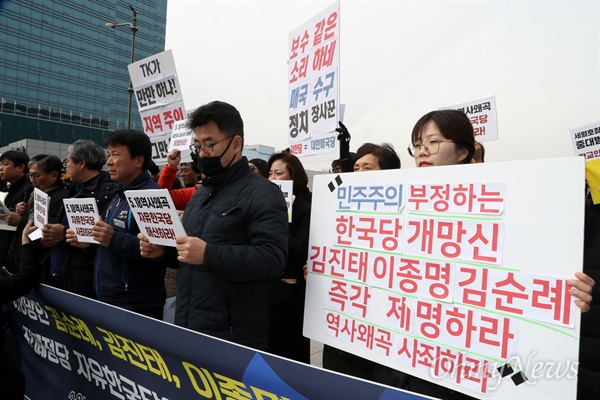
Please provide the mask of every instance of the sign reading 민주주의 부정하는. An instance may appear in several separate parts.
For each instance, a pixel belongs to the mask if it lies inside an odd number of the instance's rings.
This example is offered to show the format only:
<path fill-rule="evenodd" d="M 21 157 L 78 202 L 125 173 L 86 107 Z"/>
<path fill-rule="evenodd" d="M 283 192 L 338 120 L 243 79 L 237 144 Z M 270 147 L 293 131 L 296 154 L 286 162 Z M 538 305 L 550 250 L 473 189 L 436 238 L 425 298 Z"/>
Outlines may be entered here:
<path fill-rule="evenodd" d="M 536 399 L 547 398 L 576 398 L 580 311 L 570 294 L 568 282 L 582 267 L 584 192 L 584 160 L 580 157 L 314 176 L 304 332 L 305 336 L 475 397 Z"/>

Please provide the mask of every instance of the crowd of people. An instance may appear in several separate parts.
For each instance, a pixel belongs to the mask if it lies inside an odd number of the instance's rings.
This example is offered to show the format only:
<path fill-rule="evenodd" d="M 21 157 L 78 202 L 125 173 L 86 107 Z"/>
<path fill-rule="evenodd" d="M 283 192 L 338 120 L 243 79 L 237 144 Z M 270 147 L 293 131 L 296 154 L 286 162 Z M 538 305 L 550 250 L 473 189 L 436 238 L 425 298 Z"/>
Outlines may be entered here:
<path fill-rule="evenodd" d="M 92 141 L 78 140 L 69 146 L 64 162 L 54 155 L 39 154 L 31 158 L 24 152 L 11 150 L 0 155 L 0 179 L 6 183 L 1 199 L 10 211 L 4 218 L 5 223 L 17 230 L 0 230 L 0 261 L 14 276 L 0 280 L 0 287 L 11 286 L 14 290 L 0 293 L 4 303 L 24 294 L 38 281 L 157 319 L 162 319 L 167 291 L 164 278 L 170 271 L 175 282 L 173 290 L 176 299 L 175 324 L 223 339 L 305 363 L 310 363 L 310 341 L 301 334 L 303 325 L 312 196 L 309 189 L 307 173 L 299 159 L 286 151 L 273 154 L 268 161 L 243 157 L 244 127 L 240 113 L 231 104 L 215 101 L 197 108 L 189 118 L 189 126 L 194 134 L 191 163 L 182 163 L 178 149 L 169 153 L 166 166 L 160 171 L 152 171 L 150 139 L 143 132 L 129 129 L 113 131 L 106 140 L 107 152 Z M 464 113 L 452 109 L 427 113 L 415 125 L 408 150 L 418 168 L 483 162 L 485 148 L 475 141 L 472 126 Z M 140 230 L 131 213 L 123 191 L 167 188 L 181 216 L 186 236 L 177 238 L 176 248 L 152 244 Z M 322 361 L 325 368 L 415 392 L 443 398 L 469 398 L 464 395 L 326 345 Z M 400 159 L 392 145 L 367 143 L 350 153 L 350 132 L 341 122 L 339 131 L 340 155 L 332 164 L 333 173 L 347 173 L 401 168 Z M 68 225 L 62 201 L 66 198 L 95 198 L 101 218 L 92 228 L 92 236 L 99 244 L 81 243 Z M 586 228 L 586 262 L 594 266 L 569 281 L 576 304 L 585 313 L 600 296 L 591 297 L 600 257 L 587 255 L 598 246 L 598 218 L 594 217 L 594 227 Z M 30 243 L 34 187 L 50 196 L 48 223 L 41 230 L 41 240 Z M 21 392 L 22 380 L 15 365 L 2 353 L 2 368 L 9 368 L 18 386 L 9 386 L 0 380 L 0 395 Z M 286 202 L 275 180 L 293 180 L 292 218 L 289 223 Z M 587 377 L 599 384 L 600 368 L 590 367 Z M 23 249 L 37 249 L 24 257 Z M 61 179 L 63 171 L 70 177 L 66 182 Z M 592 307 L 591 317 L 599 311 Z"/>

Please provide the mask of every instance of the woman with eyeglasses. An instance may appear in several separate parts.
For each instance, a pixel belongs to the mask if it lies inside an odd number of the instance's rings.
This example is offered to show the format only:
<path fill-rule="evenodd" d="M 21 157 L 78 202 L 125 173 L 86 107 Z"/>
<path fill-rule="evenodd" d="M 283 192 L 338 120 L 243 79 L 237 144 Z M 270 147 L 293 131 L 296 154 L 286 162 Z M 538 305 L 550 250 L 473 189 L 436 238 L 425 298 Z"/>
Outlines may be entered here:
<path fill-rule="evenodd" d="M 441 110 L 427 113 L 415 125 L 412 132 L 412 141 L 408 148 L 409 154 L 415 158 L 416 167 L 425 167 L 464 164 L 469 164 L 475 152 L 475 143 L 473 129 L 469 119 L 463 112 L 456 110 Z"/>
<path fill-rule="evenodd" d="M 408 152 L 415 159 L 415 163 L 418 168 L 454 165 L 461 164 L 470 164 L 475 151 L 474 131 L 469 119 L 465 113 L 457 110 L 439 110 L 427 113 L 417 121 L 412 132 L 411 143 L 408 147 Z M 590 308 L 592 288 L 595 284 L 594 280 L 582 272 L 576 272 L 576 279 L 567 281 L 573 286 L 570 294 L 576 298 L 575 303 L 583 312 L 587 312 Z M 466 398 L 466 396 L 422 379 L 410 376 L 407 383 L 406 390 L 441 398 Z"/>
<path fill-rule="evenodd" d="M 475 144 L 473 128 L 468 117 L 463 112 L 456 110 L 440 110 L 427 113 L 417 122 L 412 131 L 412 142 L 408 148 L 409 154 L 415 158 L 416 167 L 425 167 L 464 164 L 470 163 L 475 151 Z M 570 293 L 576 298 L 575 303 L 583 312 L 589 311 L 592 298 L 591 294 L 595 281 L 587 275 L 578 271 L 575 275 L 577 279 L 569 280 L 569 284 L 573 286 Z"/>
<path fill-rule="evenodd" d="M 50 198 L 50 202 L 48 206 L 48 224 L 60 223 L 60 212 L 63 206 L 63 199 L 68 197 L 69 193 L 61 179 L 63 164 L 60 158 L 54 155 L 40 154 L 31 158 L 28 168 L 29 172 L 27 175 L 34 187 L 46 193 Z M 19 263 L 19 250 L 21 246 L 21 234 L 28 221 L 33 219 L 34 215 L 34 194 L 32 193 L 26 203 L 19 203 L 17 207 L 27 208 L 26 214 L 27 218 L 22 218 L 18 226 L 9 254 L 7 263 L 10 272 L 17 272 Z M 43 248 L 47 250 L 41 258 L 44 269 L 44 283 L 56 286 L 55 280 L 50 273 L 50 248 Z"/>

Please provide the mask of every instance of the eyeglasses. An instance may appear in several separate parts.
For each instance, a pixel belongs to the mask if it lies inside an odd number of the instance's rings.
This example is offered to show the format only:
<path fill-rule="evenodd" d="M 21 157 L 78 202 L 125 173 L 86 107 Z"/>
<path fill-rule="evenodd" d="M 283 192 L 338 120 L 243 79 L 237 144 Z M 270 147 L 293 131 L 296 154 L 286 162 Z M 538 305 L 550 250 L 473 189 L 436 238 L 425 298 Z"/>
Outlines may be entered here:
<path fill-rule="evenodd" d="M 43 176 L 47 174 L 43 174 L 33 173 L 34 174 L 29 173 L 26 175 L 30 180 L 35 179 L 35 180 L 39 179 L 42 175 Z"/>
<path fill-rule="evenodd" d="M 66 158 L 64 159 L 63 160 L 63 165 L 62 163 L 63 169 L 66 169 L 67 165 L 69 161 L 69 160 L 70 159 Z"/>
<path fill-rule="evenodd" d="M 438 153 L 440 147 L 440 143 L 449 142 L 454 142 L 447 140 L 430 139 L 420 144 L 410 144 L 407 149 L 411 157 L 416 157 L 417 152 L 420 152 L 424 148 L 426 152 L 430 155 L 434 155 Z"/>
<path fill-rule="evenodd" d="M 211 144 L 203 144 L 199 145 L 193 144 L 189 146 L 190 149 L 193 154 L 198 155 L 200 150 L 201 150 L 206 154 L 211 154 L 214 150 L 214 146 L 221 142 L 225 141 L 225 140 L 233 138 L 236 135 L 233 135 L 218 141 Z"/>

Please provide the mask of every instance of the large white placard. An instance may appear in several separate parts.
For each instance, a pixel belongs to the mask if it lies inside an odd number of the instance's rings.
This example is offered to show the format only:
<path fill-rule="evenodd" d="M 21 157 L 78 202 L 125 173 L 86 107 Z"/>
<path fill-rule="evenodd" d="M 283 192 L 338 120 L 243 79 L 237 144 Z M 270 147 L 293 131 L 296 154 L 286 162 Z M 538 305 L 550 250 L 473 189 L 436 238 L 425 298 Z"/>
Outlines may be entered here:
<path fill-rule="evenodd" d="M 574 304 L 566 281 L 582 268 L 584 193 L 583 189 L 584 159 L 579 157 L 554 159 L 314 176 L 311 225 L 304 332 L 305 336 L 476 397 L 509 398 L 576 398 L 580 311 Z M 504 367 L 505 377 L 500 377 L 499 367 Z"/>
<path fill-rule="evenodd" d="M 335 136 L 332 132 L 336 129 L 339 118 L 339 48 L 340 16 L 339 3 L 335 3 L 289 34 L 288 43 L 288 140 L 292 154 L 300 157 L 317 154 L 334 152 L 337 148 Z"/>

